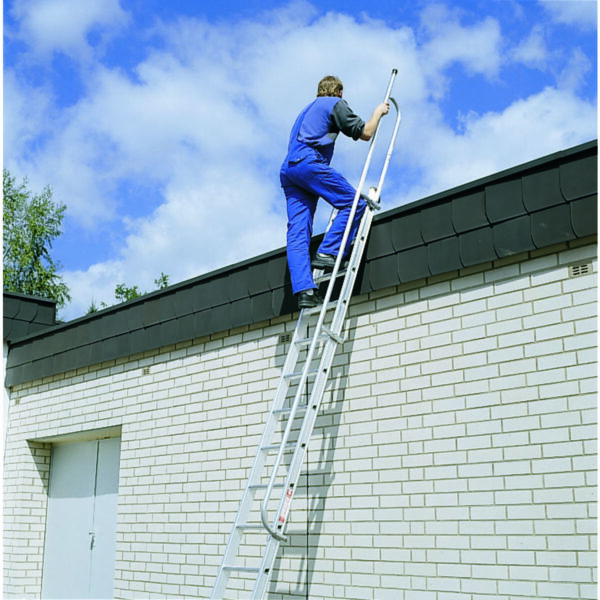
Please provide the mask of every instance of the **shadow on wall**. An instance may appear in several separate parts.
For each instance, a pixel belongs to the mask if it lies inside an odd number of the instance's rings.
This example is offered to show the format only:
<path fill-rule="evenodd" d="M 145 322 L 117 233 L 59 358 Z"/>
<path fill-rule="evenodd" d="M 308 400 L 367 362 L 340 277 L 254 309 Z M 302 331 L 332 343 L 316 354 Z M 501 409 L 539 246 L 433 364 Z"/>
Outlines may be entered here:
<path fill-rule="evenodd" d="M 32 460 L 37 470 L 39 476 L 39 480 L 42 484 L 46 494 L 48 496 L 50 475 L 50 468 L 52 445 L 51 443 L 27 440 L 29 450 L 31 454 Z"/>
<path fill-rule="evenodd" d="M 339 438 L 338 434 L 342 416 L 348 377 L 348 367 L 351 362 L 351 358 L 356 328 L 356 319 L 348 319 L 346 323 L 348 338 L 344 343 L 342 352 L 338 353 L 326 391 L 330 398 L 329 402 L 324 399 L 315 425 L 313 437 L 307 451 L 305 464 L 294 497 L 294 501 L 290 513 L 290 527 L 287 532 L 289 542 L 281 545 L 274 566 L 273 575 L 269 584 L 269 599 L 286 598 L 310 598 L 321 534 L 324 522 L 327 501 L 335 478 L 335 455 Z M 339 364 L 340 355 L 345 357 L 344 364 Z M 291 583 L 292 574 L 297 578 Z M 319 560 L 323 560 L 322 553 Z"/>

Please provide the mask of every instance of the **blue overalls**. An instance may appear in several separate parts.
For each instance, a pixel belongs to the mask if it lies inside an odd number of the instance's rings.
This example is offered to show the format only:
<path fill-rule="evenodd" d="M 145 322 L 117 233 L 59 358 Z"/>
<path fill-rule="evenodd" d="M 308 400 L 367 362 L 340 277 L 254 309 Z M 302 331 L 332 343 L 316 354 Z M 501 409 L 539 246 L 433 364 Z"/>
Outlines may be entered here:
<path fill-rule="evenodd" d="M 330 166 L 338 130 L 332 123 L 331 114 L 335 106 L 341 99 L 337 97 L 318 97 L 301 112 L 292 129 L 287 155 L 280 170 L 280 181 L 287 200 L 288 225 L 287 230 L 287 258 L 294 293 L 316 288 L 312 275 L 309 246 L 313 228 L 313 220 L 319 196 L 339 211 L 318 249 L 318 253 L 337 256 L 354 199 L 356 191 L 341 174 Z M 360 197 L 344 253 L 348 252 L 366 206 L 365 201 Z"/>

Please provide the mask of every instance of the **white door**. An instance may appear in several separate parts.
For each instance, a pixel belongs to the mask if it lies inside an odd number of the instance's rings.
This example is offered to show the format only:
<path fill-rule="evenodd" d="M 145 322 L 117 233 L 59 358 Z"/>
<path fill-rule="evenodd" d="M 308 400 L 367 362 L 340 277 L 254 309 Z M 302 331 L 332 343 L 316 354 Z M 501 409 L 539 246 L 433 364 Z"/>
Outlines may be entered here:
<path fill-rule="evenodd" d="M 120 438 L 57 445 L 53 447 L 51 462 L 42 586 L 42 599 L 82 599 L 86 598 L 113 599 L 114 570 L 120 446 Z"/>

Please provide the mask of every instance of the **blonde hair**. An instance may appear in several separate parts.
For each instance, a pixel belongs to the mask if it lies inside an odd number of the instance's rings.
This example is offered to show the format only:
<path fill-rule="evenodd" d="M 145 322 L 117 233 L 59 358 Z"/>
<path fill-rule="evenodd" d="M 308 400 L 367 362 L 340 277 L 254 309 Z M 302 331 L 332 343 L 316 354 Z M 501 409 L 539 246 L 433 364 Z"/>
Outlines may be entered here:
<path fill-rule="evenodd" d="M 322 78 L 318 85 L 317 93 L 317 97 L 324 96 L 338 96 L 343 89 L 343 85 L 340 79 L 334 76 L 329 75 Z"/>

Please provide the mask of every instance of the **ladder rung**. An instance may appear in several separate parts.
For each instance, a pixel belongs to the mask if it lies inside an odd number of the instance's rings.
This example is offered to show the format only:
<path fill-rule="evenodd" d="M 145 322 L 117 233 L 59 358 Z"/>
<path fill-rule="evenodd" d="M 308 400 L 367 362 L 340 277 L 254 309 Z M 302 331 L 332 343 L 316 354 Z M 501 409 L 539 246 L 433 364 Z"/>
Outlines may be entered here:
<path fill-rule="evenodd" d="M 250 572 L 257 573 L 261 570 L 260 569 L 259 567 L 250 567 L 231 565 L 223 565 L 223 569 L 226 570 L 231 571 Z"/>
<path fill-rule="evenodd" d="M 294 380 L 294 379 L 298 380 L 302 377 L 303 371 L 297 371 L 299 372 L 294 372 L 287 374 L 284 375 L 284 378 L 288 380 Z M 319 369 L 310 369 L 307 373 L 308 376 L 312 376 L 317 374 L 318 370 Z"/>
<path fill-rule="evenodd" d="M 263 525 L 261 524 L 240 524 L 242 525 L 237 525 L 236 528 L 240 530 L 264 530 L 266 531 Z"/>
<path fill-rule="evenodd" d="M 260 450 L 266 451 L 279 450 L 281 446 L 281 444 L 268 444 L 270 445 L 261 446 Z M 289 451 L 293 449 L 297 446 L 297 442 L 288 442 L 285 446 L 284 451 Z"/>
<path fill-rule="evenodd" d="M 323 304 L 310 308 L 303 309 L 304 314 L 316 314 L 320 313 L 323 307 Z M 333 301 L 330 301 L 326 306 L 326 310 L 332 310 L 336 308 L 337 304 L 337 300 Z"/>
<path fill-rule="evenodd" d="M 305 346 L 309 346 L 312 342 L 315 336 L 311 336 L 311 337 L 302 338 L 296 341 L 296 345 L 300 347 Z M 318 339 L 322 340 L 326 340 L 328 336 L 324 334 L 318 334 Z"/>
<path fill-rule="evenodd" d="M 249 487 L 252 489 L 266 489 L 268 486 L 268 484 L 251 484 Z M 283 488 L 285 484 L 281 483 L 274 483 L 272 488 Z"/>
<path fill-rule="evenodd" d="M 291 413 L 291 408 L 287 407 L 286 408 L 276 409 L 273 410 L 273 414 L 278 415 L 283 415 Z M 304 411 L 308 408 L 307 407 L 306 405 L 301 405 L 297 407 L 297 411 Z"/>
<path fill-rule="evenodd" d="M 327 281 L 331 279 L 332 271 L 329 271 L 329 272 L 319 275 L 314 278 L 315 283 L 318 284 L 322 282 Z M 337 271 L 337 277 L 344 276 L 348 270 L 344 268 Z"/>
<path fill-rule="evenodd" d="M 328 328 L 324 326 L 323 325 L 323 330 L 326 335 L 332 339 L 337 343 L 340 344 L 344 343 L 345 340 L 342 336 L 337 334 Z"/>

